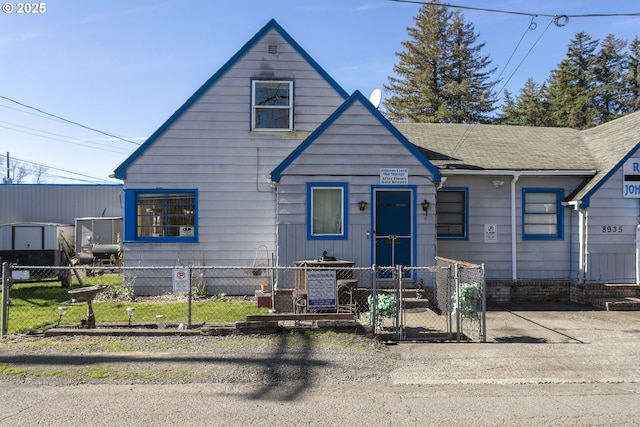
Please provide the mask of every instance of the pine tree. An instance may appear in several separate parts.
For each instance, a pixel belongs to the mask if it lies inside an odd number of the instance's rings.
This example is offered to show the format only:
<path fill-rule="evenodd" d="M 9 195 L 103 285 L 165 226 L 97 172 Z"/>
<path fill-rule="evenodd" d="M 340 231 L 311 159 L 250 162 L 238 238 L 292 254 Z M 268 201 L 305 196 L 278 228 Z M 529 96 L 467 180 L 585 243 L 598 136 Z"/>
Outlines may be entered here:
<path fill-rule="evenodd" d="M 636 36 L 629 46 L 629 49 L 627 55 L 627 67 L 623 77 L 625 86 L 624 97 L 624 108 L 625 112 L 632 112 L 640 110 L 640 41 L 637 36 Z"/>
<path fill-rule="evenodd" d="M 397 77 L 389 77 L 389 84 L 383 88 L 392 94 L 383 104 L 387 115 L 393 121 L 448 123 L 488 123 L 496 101 L 493 90 L 496 83 L 489 80 L 495 69 L 487 69 L 491 62 L 489 57 L 481 54 L 484 43 L 476 44 L 478 36 L 472 24 L 465 22 L 459 11 L 452 12 L 437 2 L 424 3 L 415 19 L 415 26 L 407 29 L 411 40 L 403 42 L 404 51 L 396 54 L 400 60 L 393 69 Z"/>
<path fill-rule="evenodd" d="M 517 125 L 521 124 L 519 118 L 519 113 L 517 107 L 517 102 L 512 96 L 510 92 L 506 89 L 504 89 L 503 102 L 499 119 L 498 120 L 498 124 L 509 125 Z"/>
<path fill-rule="evenodd" d="M 579 129 L 584 129 L 592 126 L 594 113 L 594 96 L 592 83 L 593 77 L 595 52 L 599 40 L 594 40 L 584 32 L 578 32 L 569 45 L 566 58 L 561 61 L 557 69 L 552 70 L 551 74 L 544 86 L 544 95 L 548 103 L 548 109 L 544 125 L 568 127 Z"/>
<path fill-rule="evenodd" d="M 545 123 L 544 118 L 545 103 L 542 97 L 542 87 L 531 78 L 529 78 L 515 100 L 511 98 L 510 93 L 505 90 L 504 101 L 499 122 L 502 124 L 532 126 L 541 126 Z"/>
<path fill-rule="evenodd" d="M 614 34 L 608 34 L 601 43 L 600 50 L 594 57 L 593 72 L 593 79 L 591 83 L 593 90 L 593 126 L 607 122 L 619 117 L 625 113 L 624 97 L 625 88 L 623 76 L 625 74 L 627 63 L 627 58 L 623 51 L 627 44 L 624 40 L 615 38 Z"/>

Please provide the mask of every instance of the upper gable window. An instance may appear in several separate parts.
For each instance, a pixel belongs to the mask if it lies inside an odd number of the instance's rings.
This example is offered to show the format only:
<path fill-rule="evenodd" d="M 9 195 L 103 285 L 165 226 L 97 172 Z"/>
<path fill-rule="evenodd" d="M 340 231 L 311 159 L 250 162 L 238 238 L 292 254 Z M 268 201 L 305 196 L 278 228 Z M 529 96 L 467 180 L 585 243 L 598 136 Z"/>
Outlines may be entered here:
<path fill-rule="evenodd" d="M 252 130 L 267 131 L 289 131 L 293 130 L 293 81 L 261 80 L 254 80 L 252 83 Z"/>

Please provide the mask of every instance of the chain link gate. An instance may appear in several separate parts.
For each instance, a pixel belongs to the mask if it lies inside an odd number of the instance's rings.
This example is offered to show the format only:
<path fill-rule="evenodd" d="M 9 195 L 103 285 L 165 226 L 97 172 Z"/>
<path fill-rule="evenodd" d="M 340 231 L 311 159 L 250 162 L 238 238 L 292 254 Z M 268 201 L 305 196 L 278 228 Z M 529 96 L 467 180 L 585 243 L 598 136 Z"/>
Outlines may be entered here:
<path fill-rule="evenodd" d="M 436 265 L 432 267 L 408 267 L 398 266 L 392 269 L 387 269 L 383 276 L 391 280 L 374 281 L 370 305 L 373 315 L 372 325 L 376 336 L 385 341 L 486 341 L 486 316 L 484 266 L 440 258 L 436 258 Z M 431 283 L 435 272 L 435 287 L 425 286 L 425 283 Z"/>

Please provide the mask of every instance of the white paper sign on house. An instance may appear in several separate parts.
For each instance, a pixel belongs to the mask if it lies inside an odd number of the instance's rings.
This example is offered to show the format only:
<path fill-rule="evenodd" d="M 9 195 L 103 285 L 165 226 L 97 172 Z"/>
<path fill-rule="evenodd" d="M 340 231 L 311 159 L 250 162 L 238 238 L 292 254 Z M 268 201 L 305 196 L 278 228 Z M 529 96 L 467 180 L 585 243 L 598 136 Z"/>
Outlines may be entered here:
<path fill-rule="evenodd" d="M 408 185 L 408 177 L 409 177 L 407 168 L 380 168 L 380 185 Z"/>
<path fill-rule="evenodd" d="M 497 243 L 497 224 L 484 224 L 484 242 L 487 243 Z"/>

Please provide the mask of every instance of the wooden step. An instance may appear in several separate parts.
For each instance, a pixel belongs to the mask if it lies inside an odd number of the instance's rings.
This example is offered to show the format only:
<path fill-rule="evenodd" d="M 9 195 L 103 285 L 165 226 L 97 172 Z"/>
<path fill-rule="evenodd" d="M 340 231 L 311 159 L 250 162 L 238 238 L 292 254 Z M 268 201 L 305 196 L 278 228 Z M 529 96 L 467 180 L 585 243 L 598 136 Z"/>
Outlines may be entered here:
<path fill-rule="evenodd" d="M 623 298 L 603 298 L 595 299 L 593 303 L 594 306 L 604 309 L 608 311 L 640 311 L 640 298 L 630 297 Z"/>

